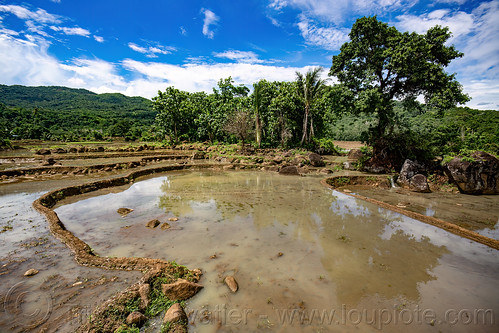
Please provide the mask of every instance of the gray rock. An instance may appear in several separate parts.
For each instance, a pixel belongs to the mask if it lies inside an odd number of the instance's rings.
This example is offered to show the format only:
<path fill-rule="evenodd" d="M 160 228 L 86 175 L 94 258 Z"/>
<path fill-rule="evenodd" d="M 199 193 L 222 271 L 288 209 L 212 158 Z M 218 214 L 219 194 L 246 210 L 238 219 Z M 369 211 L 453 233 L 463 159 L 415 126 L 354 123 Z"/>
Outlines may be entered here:
<path fill-rule="evenodd" d="M 409 187 L 412 191 L 417 192 L 425 193 L 429 193 L 431 192 L 426 176 L 425 176 L 421 174 L 417 174 L 410 178 L 409 185 Z"/>
<path fill-rule="evenodd" d="M 398 184 L 403 187 L 409 187 L 411 178 L 415 176 L 417 174 L 421 174 L 425 173 L 426 170 L 423 165 L 422 165 L 416 161 L 411 161 L 410 159 L 406 159 L 403 165 L 399 174 L 399 176 L 397 179 L 397 184 Z"/>
<path fill-rule="evenodd" d="M 463 159 L 462 157 L 457 157 L 450 161 L 446 166 L 445 171 L 451 181 L 452 181 L 457 185 L 460 192 L 466 194 L 499 194 L 499 160 L 494 156 L 482 151 L 477 151 L 471 155 L 472 161 Z"/>
<path fill-rule="evenodd" d="M 308 156 L 309 161 L 312 166 L 317 167 L 325 166 L 325 163 L 320 155 L 315 153 L 310 153 Z"/>

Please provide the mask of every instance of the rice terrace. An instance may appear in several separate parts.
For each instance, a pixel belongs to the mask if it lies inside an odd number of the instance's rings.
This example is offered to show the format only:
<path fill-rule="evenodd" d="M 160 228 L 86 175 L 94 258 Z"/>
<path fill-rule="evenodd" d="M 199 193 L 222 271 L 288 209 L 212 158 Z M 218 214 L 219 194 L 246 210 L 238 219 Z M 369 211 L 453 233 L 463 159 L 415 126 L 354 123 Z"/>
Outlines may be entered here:
<path fill-rule="evenodd" d="M 397 2 L 307 1 L 270 1 L 229 4 L 221 1 L 170 4 L 153 1 L 148 5 L 132 1 L 117 9 L 113 2 L 80 5 L 56 0 L 31 4 L 0 1 L 0 214 L 0 332 L 158 333 L 186 332 L 499 332 L 499 99 L 493 90 L 498 53 L 487 48 L 498 24 L 490 19 L 499 12 L 499 2 Z M 487 21 L 491 34 L 482 33 Z M 239 51 L 245 44 L 254 51 Z"/>

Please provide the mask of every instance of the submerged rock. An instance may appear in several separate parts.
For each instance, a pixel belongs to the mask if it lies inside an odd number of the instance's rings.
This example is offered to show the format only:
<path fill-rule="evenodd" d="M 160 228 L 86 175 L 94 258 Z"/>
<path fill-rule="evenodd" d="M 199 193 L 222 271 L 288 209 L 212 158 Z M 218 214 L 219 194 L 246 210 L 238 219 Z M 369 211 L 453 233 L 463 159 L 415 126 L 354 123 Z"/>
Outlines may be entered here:
<path fill-rule="evenodd" d="M 157 227 L 160 223 L 160 221 L 156 219 L 149 221 L 146 225 L 146 227 L 151 228 L 152 228 L 152 229 Z"/>
<path fill-rule="evenodd" d="M 184 300 L 189 298 L 193 296 L 203 288 L 203 286 L 199 284 L 195 283 L 182 279 L 178 279 L 175 283 L 167 284 L 162 284 L 162 290 L 165 296 L 171 300 Z"/>
<path fill-rule="evenodd" d="M 130 213 L 133 212 L 133 209 L 127 208 L 119 208 L 117 211 L 117 213 L 121 215 L 123 217 L 124 217 Z"/>
<path fill-rule="evenodd" d="M 24 276 L 33 276 L 39 273 L 39 271 L 35 269 L 31 269 L 27 270 L 24 274 Z"/>
<path fill-rule="evenodd" d="M 171 228 L 170 224 L 166 222 L 164 222 L 161 226 L 160 228 L 163 230 L 166 230 Z"/>
<path fill-rule="evenodd" d="M 167 310 L 163 319 L 163 324 L 173 323 L 181 321 L 187 321 L 187 317 L 183 309 L 179 303 L 175 303 Z"/>
<path fill-rule="evenodd" d="M 492 155 L 478 150 L 471 155 L 471 161 L 462 157 L 457 157 L 450 161 L 446 166 L 445 171 L 451 181 L 452 181 L 457 185 L 460 192 L 467 194 L 499 194 L 499 160 Z"/>
<path fill-rule="evenodd" d="M 232 276 L 227 276 L 224 280 L 225 283 L 228 287 L 233 293 L 237 292 L 238 288 L 238 284 L 234 277 Z"/>

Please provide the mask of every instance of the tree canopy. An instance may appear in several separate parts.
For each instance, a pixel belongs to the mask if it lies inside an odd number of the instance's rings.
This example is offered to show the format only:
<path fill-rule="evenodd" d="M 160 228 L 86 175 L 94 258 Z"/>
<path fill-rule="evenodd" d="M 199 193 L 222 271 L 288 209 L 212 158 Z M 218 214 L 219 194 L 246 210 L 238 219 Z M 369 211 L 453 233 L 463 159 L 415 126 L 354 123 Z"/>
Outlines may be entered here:
<path fill-rule="evenodd" d="M 341 84 L 353 93 L 354 104 L 356 112 L 372 113 L 376 115 L 377 122 L 370 128 L 368 142 L 376 146 L 387 134 L 396 119 L 393 113 L 393 99 L 404 100 L 414 100 L 419 96 L 423 96 L 428 106 L 444 109 L 467 102 L 470 98 L 462 92 L 462 87 L 455 78 L 455 74 L 447 74 L 444 69 L 454 59 L 461 57 L 462 53 L 456 50 L 454 46 L 445 46 L 451 35 L 447 27 L 436 26 L 428 30 L 426 34 L 418 34 L 414 32 L 401 32 L 385 23 L 378 21 L 376 17 L 364 17 L 357 20 L 354 24 L 349 35 L 350 41 L 342 45 L 340 54 L 333 56 L 333 60 L 329 75 L 337 77 Z"/>

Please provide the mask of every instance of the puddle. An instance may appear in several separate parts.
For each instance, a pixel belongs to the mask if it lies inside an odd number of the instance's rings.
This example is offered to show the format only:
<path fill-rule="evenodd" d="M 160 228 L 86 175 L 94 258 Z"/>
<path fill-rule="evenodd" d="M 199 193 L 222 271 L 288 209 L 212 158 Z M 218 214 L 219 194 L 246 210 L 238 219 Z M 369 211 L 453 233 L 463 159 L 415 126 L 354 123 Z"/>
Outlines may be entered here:
<path fill-rule="evenodd" d="M 272 173 L 199 171 L 171 173 L 142 180 L 123 188 L 98 192 L 86 197 L 64 202 L 55 210 L 65 226 L 103 256 L 149 257 L 175 261 L 191 268 L 201 268 L 205 274 L 200 282 L 206 287 L 186 304 L 191 332 L 269 331 L 274 332 L 373 332 L 377 331 L 398 332 L 402 329 L 409 332 L 496 332 L 499 327 L 499 259 L 497 251 L 393 212 L 322 187 L 316 177 L 287 177 Z M 170 217 L 177 217 L 179 221 L 170 221 L 171 228 L 167 230 L 145 228 L 145 224 L 154 218 L 166 223 Z M 241 289 L 233 295 L 222 282 L 226 275 L 234 275 Z M 133 212 L 122 218 L 116 211 L 120 207 L 133 208 Z"/>

